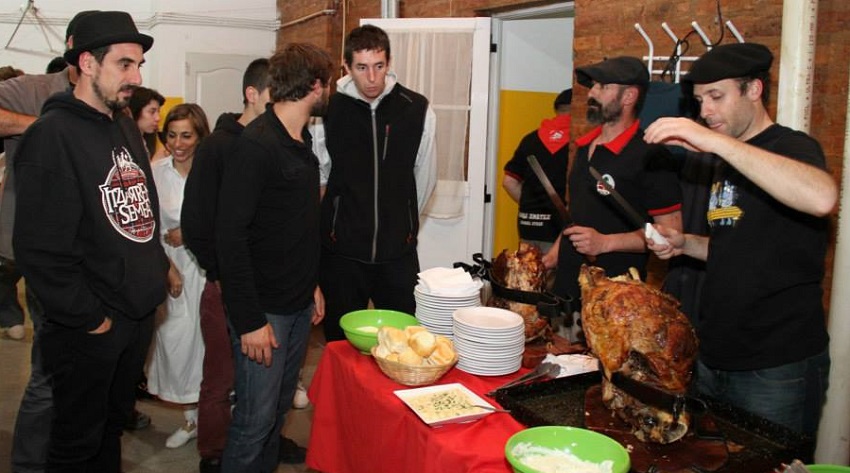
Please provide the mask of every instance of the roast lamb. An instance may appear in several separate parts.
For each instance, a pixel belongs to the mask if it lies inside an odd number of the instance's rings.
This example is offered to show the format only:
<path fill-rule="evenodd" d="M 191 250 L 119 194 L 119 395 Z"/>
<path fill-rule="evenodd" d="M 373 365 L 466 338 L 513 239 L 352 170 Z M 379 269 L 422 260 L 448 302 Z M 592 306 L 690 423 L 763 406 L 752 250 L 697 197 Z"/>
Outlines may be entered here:
<path fill-rule="evenodd" d="M 539 293 L 545 291 L 546 281 L 546 270 L 542 261 L 542 254 L 537 246 L 521 242 L 517 251 L 503 250 L 493 262 L 491 276 L 494 282 L 510 289 Z M 534 340 L 542 337 L 547 339 L 551 334 L 551 329 L 547 320 L 539 315 L 536 305 L 519 302 L 495 295 L 487 304 L 491 306 L 503 308 L 521 315 L 524 319 L 526 341 Z"/>
<path fill-rule="evenodd" d="M 631 426 L 636 437 L 642 441 L 666 444 L 679 440 L 687 433 L 690 420 L 690 414 L 685 412 L 676 416 L 671 412 L 642 403 L 610 383 L 611 373 L 618 372 L 627 377 L 674 394 L 685 394 L 691 379 L 693 364 L 697 355 L 698 343 L 694 330 L 688 319 L 678 308 L 679 304 L 674 298 L 645 284 L 635 275 L 609 279 L 602 268 L 583 265 L 579 277 L 582 295 L 582 320 L 588 347 L 599 359 L 603 369 L 602 395 L 605 405 Z"/>

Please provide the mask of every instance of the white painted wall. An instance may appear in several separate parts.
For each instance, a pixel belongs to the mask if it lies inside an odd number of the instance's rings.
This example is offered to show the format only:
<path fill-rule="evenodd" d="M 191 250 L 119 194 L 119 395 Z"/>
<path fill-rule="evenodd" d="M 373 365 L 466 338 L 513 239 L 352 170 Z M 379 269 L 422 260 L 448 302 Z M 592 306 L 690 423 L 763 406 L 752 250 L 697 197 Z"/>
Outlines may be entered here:
<path fill-rule="evenodd" d="M 147 54 L 143 74 L 144 85 L 155 88 L 167 96 L 183 96 L 185 89 L 185 59 L 187 53 L 208 53 L 270 56 L 275 48 L 277 11 L 276 0 L 127 0 L 35 0 L 34 4 L 41 19 L 43 28 L 30 16 L 21 25 L 8 48 L 4 48 L 18 23 L 27 0 L 0 0 L 0 65 L 11 65 L 30 73 L 43 73 L 48 62 L 64 50 L 64 35 L 67 23 L 78 11 L 95 9 L 127 11 L 133 16 L 141 31 L 155 38 L 154 46 Z"/>
<path fill-rule="evenodd" d="M 573 63 L 573 37 L 574 19 L 570 17 L 503 21 L 502 26 L 502 43 L 500 88 L 504 90 L 514 90 L 534 92 L 559 92 L 571 86 Z"/>

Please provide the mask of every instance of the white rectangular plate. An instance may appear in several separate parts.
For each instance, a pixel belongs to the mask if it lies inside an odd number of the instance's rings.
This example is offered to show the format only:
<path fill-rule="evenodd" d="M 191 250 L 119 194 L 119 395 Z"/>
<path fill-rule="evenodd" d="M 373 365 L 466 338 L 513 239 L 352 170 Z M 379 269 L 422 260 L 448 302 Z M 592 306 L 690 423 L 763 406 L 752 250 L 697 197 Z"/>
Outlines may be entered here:
<path fill-rule="evenodd" d="M 473 407 L 464 407 L 477 405 L 495 407 L 458 382 L 450 384 L 438 385 L 419 388 L 394 391 L 394 394 L 398 397 L 419 416 L 421 420 L 430 426 L 435 427 L 448 424 L 470 422 L 476 420 L 492 413 L 492 411 Z"/>

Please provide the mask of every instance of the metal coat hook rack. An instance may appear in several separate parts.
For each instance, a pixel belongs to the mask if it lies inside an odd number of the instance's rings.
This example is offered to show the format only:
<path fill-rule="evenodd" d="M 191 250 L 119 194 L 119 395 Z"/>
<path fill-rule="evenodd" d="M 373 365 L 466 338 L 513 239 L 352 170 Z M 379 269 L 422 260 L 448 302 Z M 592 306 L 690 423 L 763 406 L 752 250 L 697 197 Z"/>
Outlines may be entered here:
<path fill-rule="evenodd" d="M 674 82 L 679 83 L 682 74 L 681 67 L 683 61 L 688 62 L 692 62 L 699 58 L 699 56 L 681 56 L 682 52 L 682 41 L 672 30 L 666 22 L 662 22 L 661 27 L 671 39 L 676 49 L 675 54 L 676 62 L 673 71 Z M 669 56 L 656 56 L 654 43 L 639 23 L 635 23 L 634 27 L 647 44 L 648 50 L 648 54 L 642 58 L 647 64 L 650 75 L 660 75 L 666 72 L 668 68 L 658 69 L 654 69 L 654 65 L 655 61 L 667 61 L 671 59 Z M 713 45 L 703 30 L 696 21 L 692 21 L 691 26 L 700 38 L 707 50 L 711 49 Z M 740 43 L 744 42 L 743 37 L 735 27 L 731 20 L 726 20 L 725 25 Z"/>
<path fill-rule="evenodd" d="M 28 0 L 21 17 L 15 27 L 4 48 L 5 49 L 10 49 L 9 47 L 16 35 L 20 27 L 27 15 L 31 15 L 37 24 L 48 45 L 48 49 L 52 52 L 57 53 L 61 52 L 55 49 L 54 49 L 47 34 L 48 27 L 44 20 L 39 15 L 39 9 L 35 5 L 34 0 Z"/>

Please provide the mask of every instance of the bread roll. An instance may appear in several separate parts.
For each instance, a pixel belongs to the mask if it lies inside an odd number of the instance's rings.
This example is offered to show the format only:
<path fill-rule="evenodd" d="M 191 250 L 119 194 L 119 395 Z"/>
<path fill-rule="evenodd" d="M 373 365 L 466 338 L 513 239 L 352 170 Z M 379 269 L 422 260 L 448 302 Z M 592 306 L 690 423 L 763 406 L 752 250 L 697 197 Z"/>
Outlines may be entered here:
<path fill-rule="evenodd" d="M 449 343 L 442 342 L 438 342 L 435 349 L 428 358 L 429 363 L 435 365 L 444 365 L 449 363 L 455 358 L 455 354 L 450 341 L 446 340 Z"/>
<path fill-rule="evenodd" d="M 436 347 L 436 336 L 427 331 L 418 331 L 411 336 L 409 340 L 409 345 L 416 353 L 422 357 L 429 357 Z"/>
<path fill-rule="evenodd" d="M 405 327 L 404 331 L 407 335 L 409 339 L 410 338 L 417 333 L 424 331 L 427 331 L 426 327 L 418 325 L 413 325 Z"/>
<path fill-rule="evenodd" d="M 407 349 L 402 352 L 398 354 L 398 361 L 403 364 L 411 366 L 418 366 L 422 365 L 423 358 L 415 352 L 412 348 L 408 347 Z"/>
<path fill-rule="evenodd" d="M 408 348 L 408 338 L 404 331 L 394 327 L 384 326 L 379 329 L 377 335 L 378 343 L 383 346 L 389 351 L 393 353 L 400 353 Z"/>
<path fill-rule="evenodd" d="M 376 347 L 375 352 L 375 356 L 379 357 L 380 358 L 385 358 L 392 353 L 387 347 L 379 343 Z"/>

